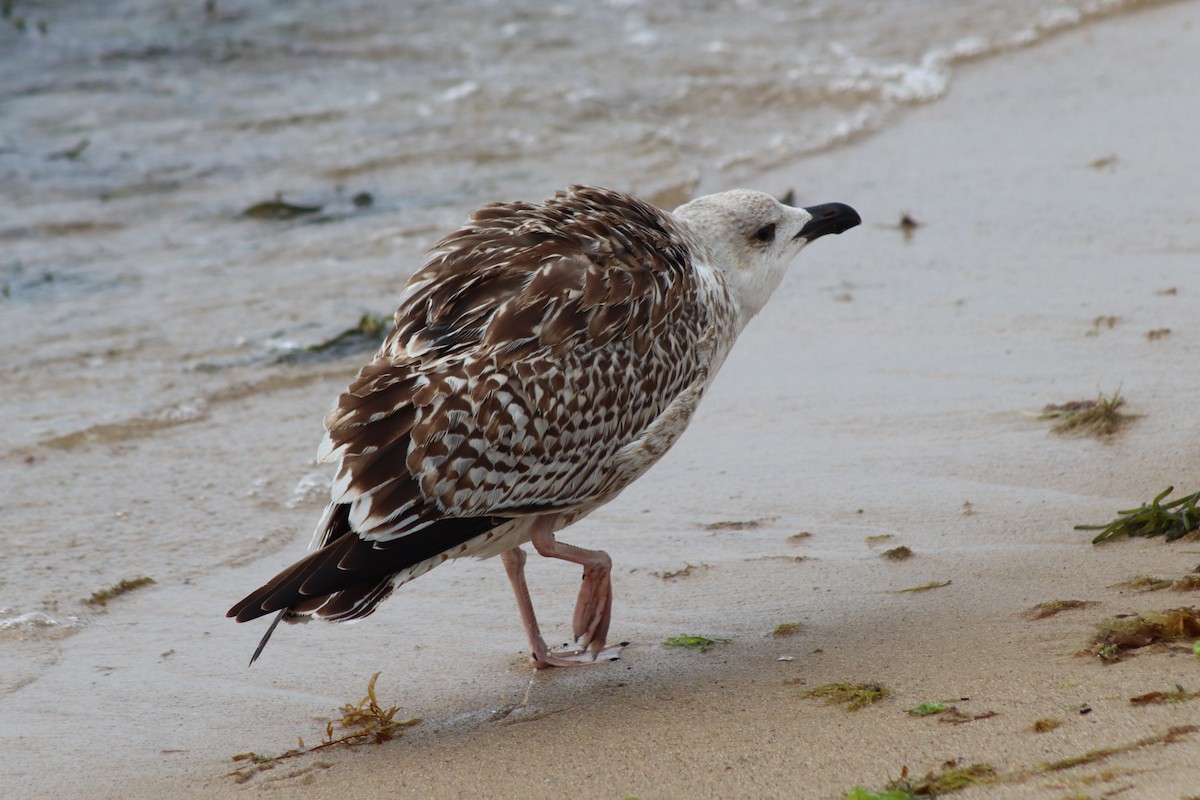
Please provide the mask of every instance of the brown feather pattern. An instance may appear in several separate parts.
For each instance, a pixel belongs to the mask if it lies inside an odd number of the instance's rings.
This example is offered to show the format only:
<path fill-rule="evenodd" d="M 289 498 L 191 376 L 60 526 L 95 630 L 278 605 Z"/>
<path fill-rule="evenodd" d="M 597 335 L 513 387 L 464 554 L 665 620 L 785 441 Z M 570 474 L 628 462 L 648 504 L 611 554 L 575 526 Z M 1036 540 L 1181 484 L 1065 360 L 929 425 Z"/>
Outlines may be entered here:
<path fill-rule="evenodd" d="M 706 375 L 714 329 L 732 342 L 736 311 L 725 284 L 697 265 L 708 259 L 700 244 L 670 216 L 630 196 L 602 189 L 574 186 L 542 204 L 517 202 L 488 205 L 473 214 L 463 228 L 440 241 L 404 289 L 394 331 L 325 417 L 327 433 L 321 457 L 339 461 L 329 508 L 314 540 L 315 551 L 230 610 L 240 621 L 284 609 L 287 622 L 312 615 L 345 620 L 368 615 L 393 587 L 450 557 L 471 554 L 513 520 L 554 509 L 576 519 L 611 498 L 662 454 L 647 446 L 654 458 L 631 469 L 628 455 L 672 404 Z"/>

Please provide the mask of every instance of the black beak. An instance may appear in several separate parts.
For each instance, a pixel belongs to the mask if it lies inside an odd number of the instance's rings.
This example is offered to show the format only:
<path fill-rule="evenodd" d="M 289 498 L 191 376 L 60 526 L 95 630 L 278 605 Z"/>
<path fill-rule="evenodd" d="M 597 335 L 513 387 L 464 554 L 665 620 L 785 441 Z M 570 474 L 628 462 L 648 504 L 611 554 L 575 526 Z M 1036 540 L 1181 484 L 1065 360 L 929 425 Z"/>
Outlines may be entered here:
<path fill-rule="evenodd" d="M 810 242 L 822 236 L 829 234 L 839 234 L 860 224 L 862 218 L 853 208 L 845 204 L 836 202 L 807 207 L 803 209 L 813 217 L 800 231 L 795 238 L 803 238 Z"/>

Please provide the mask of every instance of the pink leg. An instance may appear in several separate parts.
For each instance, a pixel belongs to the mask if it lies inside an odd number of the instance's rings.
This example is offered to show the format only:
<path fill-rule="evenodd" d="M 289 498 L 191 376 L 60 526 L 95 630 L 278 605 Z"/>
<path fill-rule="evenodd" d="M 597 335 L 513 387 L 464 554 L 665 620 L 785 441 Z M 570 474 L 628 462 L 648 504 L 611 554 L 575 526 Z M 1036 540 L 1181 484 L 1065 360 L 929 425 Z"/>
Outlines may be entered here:
<path fill-rule="evenodd" d="M 578 597 L 573 624 L 576 641 L 580 641 L 581 649 L 573 651 L 550 651 L 540 633 L 524 575 L 525 553 L 520 547 L 504 552 L 501 557 L 513 587 L 522 621 L 531 647 L 534 666 L 539 669 L 555 666 L 574 666 L 591 663 L 600 659 L 611 660 L 617 658 L 625 643 L 605 648 L 605 643 L 611 616 L 612 595 L 610 577 L 611 561 L 607 554 L 557 542 L 553 536 L 552 518 L 535 526 L 532 542 L 541 555 L 570 561 L 584 565 L 583 583 Z"/>
<path fill-rule="evenodd" d="M 602 551 L 589 550 L 556 541 L 551 523 L 535 525 L 530 541 L 541 556 L 569 561 L 584 566 L 583 580 L 579 593 L 573 619 L 573 634 L 582 651 L 591 651 L 594 659 L 604 647 L 611 616 L 612 596 L 610 576 L 611 558 Z"/>

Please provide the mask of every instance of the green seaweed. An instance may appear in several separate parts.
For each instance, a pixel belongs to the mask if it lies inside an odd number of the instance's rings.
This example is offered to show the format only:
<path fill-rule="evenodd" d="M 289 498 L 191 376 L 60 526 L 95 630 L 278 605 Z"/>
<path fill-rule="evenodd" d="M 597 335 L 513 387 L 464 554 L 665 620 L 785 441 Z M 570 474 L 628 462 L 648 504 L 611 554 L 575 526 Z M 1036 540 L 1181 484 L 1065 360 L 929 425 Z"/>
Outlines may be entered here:
<path fill-rule="evenodd" d="M 1139 508 L 1117 511 L 1118 517 L 1107 524 L 1095 525 L 1078 525 L 1073 529 L 1084 531 L 1102 531 L 1092 539 L 1093 544 L 1099 544 L 1122 536 L 1137 537 L 1163 536 L 1170 543 L 1200 528 L 1200 515 L 1195 507 L 1200 500 L 1200 491 L 1163 504 L 1163 500 L 1175 489 L 1170 486 L 1156 496 L 1149 505 L 1143 503 Z"/>
<path fill-rule="evenodd" d="M 322 206 L 308 206 L 289 203 L 282 200 L 282 192 L 277 192 L 274 199 L 253 204 L 242 211 L 242 215 L 256 219 L 273 220 L 287 220 L 321 211 Z"/>
<path fill-rule="evenodd" d="M 378 347 L 380 340 L 391 331 L 393 319 L 392 315 L 381 315 L 365 312 L 360 317 L 356 324 L 327 339 L 297 350 L 290 350 L 275 357 L 275 363 L 293 364 L 303 362 L 328 360 L 359 353 L 364 350 Z"/>
<path fill-rule="evenodd" d="M 886 790 L 879 792 L 871 791 L 861 786 L 857 786 L 841 799 L 843 800 L 916 800 L 915 795 L 903 790 Z"/>
<path fill-rule="evenodd" d="M 695 635 L 681 635 L 667 638 L 661 644 L 666 647 L 695 649 L 704 652 L 716 645 L 721 644 L 725 644 L 731 641 L 730 639 L 720 638 L 713 638 Z"/>
<path fill-rule="evenodd" d="M 946 711 L 949 707 L 942 703 L 929 701 L 905 710 L 911 716 L 915 716 L 919 717 L 935 715 Z"/>
<path fill-rule="evenodd" d="M 377 340 L 383 337 L 390 328 L 394 317 L 390 315 L 379 315 L 366 312 L 361 315 L 356 325 L 343 331 L 331 338 L 305 348 L 309 352 L 322 352 L 333 349 L 349 342 L 356 342 L 363 339 Z"/>

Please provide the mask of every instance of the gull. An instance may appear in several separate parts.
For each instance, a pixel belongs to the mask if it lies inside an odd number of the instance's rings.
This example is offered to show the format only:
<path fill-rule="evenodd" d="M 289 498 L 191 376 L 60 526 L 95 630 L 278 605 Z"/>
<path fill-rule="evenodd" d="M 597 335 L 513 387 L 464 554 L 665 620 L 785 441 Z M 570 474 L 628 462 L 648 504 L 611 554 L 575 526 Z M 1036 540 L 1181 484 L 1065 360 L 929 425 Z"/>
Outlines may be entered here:
<path fill-rule="evenodd" d="M 624 644 L 607 645 L 613 601 L 608 554 L 559 541 L 558 532 L 609 501 L 658 461 L 683 432 L 739 334 L 770 297 L 801 248 L 823 235 L 841 233 L 861 223 L 857 211 L 840 202 L 793 208 L 760 191 L 734 190 L 700 197 L 668 213 L 623 192 L 575 185 L 540 203 L 492 203 L 473 213 L 463 227 L 438 242 L 401 292 L 394 329 L 325 417 L 319 460 L 337 464 L 329 504 L 317 526 L 309 553 L 233 606 L 227 615 L 241 622 L 278 612 L 250 661 L 257 659 L 279 622 L 352 621 L 370 615 L 395 589 L 451 558 L 500 556 L 512 585 L 535 668 L 574 666 L 617 657 Z M 579 564 L 584 574 L 573 617 L 574 649 L 549 649 L 540 632 L 524 573 L 527 542 L 541 556 Z"/>

